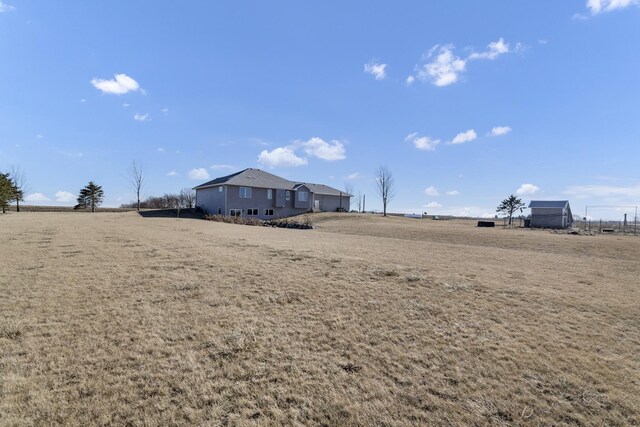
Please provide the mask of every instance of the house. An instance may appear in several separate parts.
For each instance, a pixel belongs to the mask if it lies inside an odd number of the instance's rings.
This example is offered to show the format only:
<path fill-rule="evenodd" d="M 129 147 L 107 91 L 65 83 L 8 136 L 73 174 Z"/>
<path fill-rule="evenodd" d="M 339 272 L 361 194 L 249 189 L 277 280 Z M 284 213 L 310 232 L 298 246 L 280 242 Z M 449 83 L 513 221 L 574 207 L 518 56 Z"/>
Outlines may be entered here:
<path fill-rule="evenodd" d="M 268 219 L 291 216 L 311 211 L 335 212 L 344 210 L 349 212 L 351 195 L 326 185 L 291 181 L 258 169 L 249 168 L 232 174 L 218 178 L 195 187 L 196 195 L 196 207 L 203 209 L 206 213 L 233 216 L 253 217 L 261 219 Z"/>
<path fill-rule="evenodd" d="M 537 228 L 568 228 L 572 226 L 573 218 L 570 206 L 569 201 L 563 200 L 565 201 L 531 201 L 528 207 L 531 209 L 531 219 L 530 226 Z"/>

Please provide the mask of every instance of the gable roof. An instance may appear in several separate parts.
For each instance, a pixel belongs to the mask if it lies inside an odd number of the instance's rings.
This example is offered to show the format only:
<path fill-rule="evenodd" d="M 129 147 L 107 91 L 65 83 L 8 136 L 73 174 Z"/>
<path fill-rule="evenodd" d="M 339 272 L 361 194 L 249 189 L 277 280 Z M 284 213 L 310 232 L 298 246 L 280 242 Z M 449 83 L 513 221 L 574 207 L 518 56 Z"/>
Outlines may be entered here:
<path fill-rule="evenodd" d="M 296 189 L 300 186 L 304 185 L 312 192 L 316 194 L 326 195 L 345 196 L 353 196 L 345 192 L 323 184 L 301 183 L 296 183 Z"/>
<path fill-rule="evenodd" d="M 195 187 L 196 190 L 223 184 L 261 188 L 288 189 L 292 189 L 294 183 L 288 180 L 261 170 L 259 169 L 248 168 L 241 171 L 226 176 L 220 177 Z"/>
<path fill-rule="evenodd" d="M 290 181 L 281 177 L 275 175 L 255 168 L 249 168 L 226 176 L 220 177 L 197 186 L 193 189 L 202 189 L 225 184 L 227 185 L 242 186 L 258 188 L 268 188 L 277 189 L 296 190 L 301 186 L 305 186 L 312 192 L 316 194 L 341 196 L 352 196 L 347 193 L 323 184 L 316 184 Z"/>
<path fill-rule="evenodd" d="M 532 200 L 529 205 L 528 207 L 531 208 L 568 208 L 569 206 L 569 202 L 568 200 L 558 201 L 548 201 Z"/>

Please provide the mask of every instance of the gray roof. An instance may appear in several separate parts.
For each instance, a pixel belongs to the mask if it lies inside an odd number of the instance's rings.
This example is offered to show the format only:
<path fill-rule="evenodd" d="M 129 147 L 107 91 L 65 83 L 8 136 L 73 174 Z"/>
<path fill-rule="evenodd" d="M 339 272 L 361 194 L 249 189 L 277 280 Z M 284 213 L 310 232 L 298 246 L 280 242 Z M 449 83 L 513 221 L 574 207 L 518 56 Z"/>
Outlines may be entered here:
<path fill-rule="evenodd" d="M 241 186 L 264 188 L 292 189 L 294 183 L 288 180 L 258 169 L 248 168 L 241 171 L 226 176 L 220 177 L 195 187 L 195 189 L 200 189 L 223 184 Z"/>
<path fill-rule="evenodd" d="M 561 201 L 548 201 L 532 200 L 529 205 L 528 207 L 531 208 L 565 208 L 569 206 L 569 201 L 565 200 Z"/>
<path fill-rule="evenodd" d="M 293 190 L 302 185 L 306 186 L 311 192 L 317 194 L 350 196 L 349 194 L 328 186 L 321 184 L 315 184 L 298 182 L 294 182 L 258 169 L 249 168 L 226 176 L 220 177 L 197 186 L 193 189 L 201 189 L 225 184 L 230 185 L 263 188 L 282 189 Z"/>
<path fill-rule="evenodd" d="M 301 183 L 296 183 L 296 188 L 301 185 L 305 186 L 312 192 L 316 194 L 328 195 L 343 196 L 352 196 L 345 192 L 323 184 Z"/>

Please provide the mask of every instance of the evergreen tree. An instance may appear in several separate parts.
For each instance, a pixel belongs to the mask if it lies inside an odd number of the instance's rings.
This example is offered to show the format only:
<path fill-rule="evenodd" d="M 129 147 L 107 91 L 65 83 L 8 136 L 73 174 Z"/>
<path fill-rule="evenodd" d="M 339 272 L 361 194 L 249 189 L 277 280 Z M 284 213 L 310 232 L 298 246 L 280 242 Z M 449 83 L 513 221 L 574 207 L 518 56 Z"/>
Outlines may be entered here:
<path fill-rule="evenodd" d="M 102 187 L 96 184 L 92 181 L 90 181 L 89 184 L 80 190 L 80 193 L 77 199 L 78 204 L 74 206 L 74 210 L 82 209 L 86 209 L 91 208 L 91 212 L 95 212 L 95 208 L 101 204 L 104 198 L 104 192 L 102 189 Z"/>
<path fill-rule="evenodd" d="M 9 173 L 0 173 L 0 205 L 2 208 L 2 212 L 5 213 L 6 209 L 9 205 L 10 201 L 14 200 L 16 193 L 16 189 L 11 178 Z"/>
<path fill-rule="evenodd" d="M 498 207 L 496 211 L 499 213 L 504 213 L 508 215 L 509 221 L 508 225 L 512 225 L 512 219 L 513 213 L 520 209 L 521 211 L 525 204 L 518 197 L 514 195 L 510 195 L 508 198 L 504 199 Z"/>

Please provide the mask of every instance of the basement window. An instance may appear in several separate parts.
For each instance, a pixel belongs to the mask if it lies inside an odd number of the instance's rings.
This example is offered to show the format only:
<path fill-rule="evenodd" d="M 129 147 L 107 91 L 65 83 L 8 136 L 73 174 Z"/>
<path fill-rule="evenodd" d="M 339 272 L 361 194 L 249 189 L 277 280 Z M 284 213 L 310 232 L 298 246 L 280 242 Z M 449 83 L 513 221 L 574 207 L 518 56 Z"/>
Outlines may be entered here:
<path fill-rule="evenodd" d="M 247 209 L 247 215 L 258 215 L 259 210 L 256 208 L 252 209 Z"/>
<path fill-rule="evenodd" d="M 252 188 L 250 187 L 240 187 L 239 190 L 239 197 L 242 198 L 251 198 L 252 192 Z"/>
<path fill-rule="evenodd" d="M 240 209 L 230 209 L 229 214 L 232 217 L 240 217 L 242 212 L 242 210 Z"/>
<path fill-rule="evenodd" d="M 273 216 L 274 214 L 274 210 L 272 209 L 264 209 L 264 215 L 267 216 Z"/>

